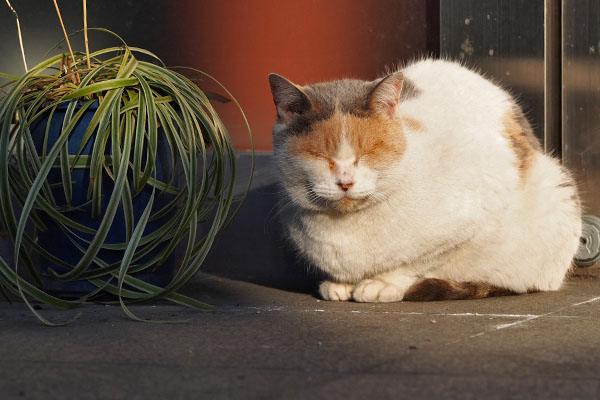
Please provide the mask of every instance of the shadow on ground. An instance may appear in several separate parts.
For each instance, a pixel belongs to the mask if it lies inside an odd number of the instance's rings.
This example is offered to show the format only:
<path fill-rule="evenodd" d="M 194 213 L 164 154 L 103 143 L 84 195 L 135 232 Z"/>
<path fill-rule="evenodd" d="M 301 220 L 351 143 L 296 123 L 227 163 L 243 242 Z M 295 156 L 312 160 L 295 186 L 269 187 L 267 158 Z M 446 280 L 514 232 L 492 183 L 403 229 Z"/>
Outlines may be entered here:
<path fill-rule="evenodd" d="M 314 293 L 317 283 L 321 278 L 318 272 L 311 268 L 304 260 L 300 259 L 285 239 L 277 215 L 277 207 L 279 187 L 277 183 L 271 156 L 263 154 L 255 158 L 256 165 L 252 186 L 240 210 L 232 222 L 216 239 L 202 267 L 202 271 L 219 277 L 248 282 L 273 288 L 302 293 Z M 242 193 L 250 167 L 250 155 L 242 154 L 238 158 L 240 176 L 236 191 Z M 192 291 L 197 282 L 193 280 L 186 287 L 186 291 Z"/>

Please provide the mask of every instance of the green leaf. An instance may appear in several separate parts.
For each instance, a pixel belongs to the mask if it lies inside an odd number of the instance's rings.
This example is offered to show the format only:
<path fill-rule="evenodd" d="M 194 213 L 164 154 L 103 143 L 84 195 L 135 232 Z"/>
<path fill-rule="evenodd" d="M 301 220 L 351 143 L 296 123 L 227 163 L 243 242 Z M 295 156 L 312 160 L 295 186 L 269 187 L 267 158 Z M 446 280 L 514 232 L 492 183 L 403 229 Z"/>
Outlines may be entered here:
<path fill-rule="evenodd" d="M 7 79 L 11 81 L 16 81 L 20 78 L 17 76 L 16 76 L 0 72 L 0 78 Z"/>
<path fill-rule="evenodd" d="M 115 79 L 94 83 L 80 89 L 75 90 L 61 98 L 61 101 L 67 101 L 87 96 L 95 93 L 108 91 L 114 89 L 121 88 L 129 86 L 134 86 L 138 83 L 136 78 L 122 78 L 120 79 Z"/>

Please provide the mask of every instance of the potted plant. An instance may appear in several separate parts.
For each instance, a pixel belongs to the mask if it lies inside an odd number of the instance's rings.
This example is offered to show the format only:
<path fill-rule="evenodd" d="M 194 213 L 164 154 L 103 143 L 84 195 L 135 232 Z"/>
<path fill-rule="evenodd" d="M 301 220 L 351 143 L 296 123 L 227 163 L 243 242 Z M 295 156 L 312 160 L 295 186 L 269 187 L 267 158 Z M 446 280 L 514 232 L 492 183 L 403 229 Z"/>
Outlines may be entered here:
<path fill-rule="evenodd" d="M 72 308 L 86 301 L 105 301 L 107 293 L 117 299 L 127 314 L 139 320 L 125 305 L 162 299 L 200 309 L 210 306 L 176 293 L 199 269 L 217 234 L 232 217 L 233 189 L 236 173 L 236 157 L 227 131 L 206 95 L 194 82 L 175 70 L 166 68 L 159 58 L 147 50 L 130 47 L 116 34 L 122 45 L 92 52 L 60 54 L 48 58 L 18 77 L 1 74 L 5 81 L 0 97 L 0 229 L 14 246 L 14 264 L 10 265 L 0 258 L 0 290 L 20 296 L 35 315 L 46 324 L 53 325 L 29 303 L 32 299 L 63 308 Z M 66 287 L 68 298 L 55 292 Z M 194 71 L 210 79 L 214 79 L 201 71 Z M 69 37 L 65 33 L 65 40 L 70 48 Z M 221 86 L 238 106 L 232 95 Z"/>

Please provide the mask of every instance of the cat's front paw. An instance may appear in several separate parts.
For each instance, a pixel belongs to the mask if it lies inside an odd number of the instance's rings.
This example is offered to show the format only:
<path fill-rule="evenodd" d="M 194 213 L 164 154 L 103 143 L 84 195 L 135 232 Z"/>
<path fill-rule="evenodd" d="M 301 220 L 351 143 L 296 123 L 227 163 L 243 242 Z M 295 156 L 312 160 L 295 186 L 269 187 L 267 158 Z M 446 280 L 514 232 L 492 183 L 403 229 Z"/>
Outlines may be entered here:
<path fill-rule="evenodd" d="M 395 285 L 379 279 L 367 279 L 360 282 L 356 287 L 353 293 L 354 300 L 358 302 L 393 302 L 402 300 L 404 293 L 401 288 Z"/>
<path fill-rule="evenodd" d="M 327 281 L 325 281 L 320 284 L 319 288 L 319 292 L 323 299 L 333 301 L 345 301 L 349 300 L 352 296 L 354 285 L 350 284 L 342 283 L 338 283 Z"/>

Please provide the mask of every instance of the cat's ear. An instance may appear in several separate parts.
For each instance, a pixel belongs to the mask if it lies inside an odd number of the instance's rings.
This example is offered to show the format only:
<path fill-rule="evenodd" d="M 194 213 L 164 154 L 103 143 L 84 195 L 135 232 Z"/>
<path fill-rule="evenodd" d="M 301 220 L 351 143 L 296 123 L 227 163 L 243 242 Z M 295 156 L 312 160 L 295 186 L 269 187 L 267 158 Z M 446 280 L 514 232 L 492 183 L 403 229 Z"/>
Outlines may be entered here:
<path fill-rule="evenodd" d="M 392 117 L 395 113 L 396 108 L 400 101 L 400 98 L 404 84 L 404 75 L 400 72 L 396 72 L 386 77 L 380 81 L 370 93 L 368 99 L 368 105 L 370 109 L 376 112 Z"/>
<path fill-rule="evenodd" d="M 275 105 L 277 109 L 278 118 L 285 122 L 289 121 L 293 116 L 295 114 L 301 114 L 311 109 L 311 102 L 305 93 L 296 85 L 279 75 L 272 73 L 269 76 L 269 82 Z"/>

